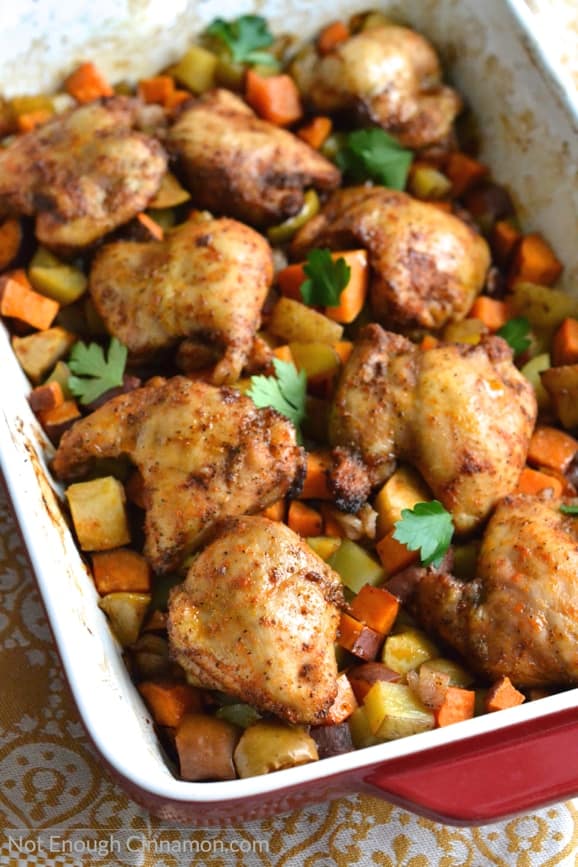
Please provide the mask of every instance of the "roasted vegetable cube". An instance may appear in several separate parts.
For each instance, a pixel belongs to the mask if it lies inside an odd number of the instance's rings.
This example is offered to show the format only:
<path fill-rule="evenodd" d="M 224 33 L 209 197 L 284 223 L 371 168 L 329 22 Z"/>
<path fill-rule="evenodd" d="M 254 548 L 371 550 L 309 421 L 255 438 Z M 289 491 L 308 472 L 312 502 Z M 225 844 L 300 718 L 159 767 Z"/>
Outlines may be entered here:
<path fill-rule="evenodd" d="M 381 582 L 385 576 L 382 566 L 359 545 L 348 539 L 344 539 L 338 549 L 329 559 L 329 564 L 340 576 L 344 584 L 356 594 L 366 584 L 376 585 Z"/>
<path fill-rule="evenodd" d="M 226 721 L 215 717 L 197 713 L 187 713 L 182 719 L 176 731 L 175 742 L 179 758 L 180 772 L 183 779 L 191 781 L 210 780 L 234 780 L 236 776 L 233 754 L 239 738 L 240 730 Z"/>
<path fill-rule="evenodd" d="M 303 727 L 289 725 L 279 722 L 261 721 L 246 729 L 239 741 L 234 753 L 234 761 L 240 778 L 256 776 L 318 760 L 318 752 L 315 742 Z"/>
<path fill-rule="evenodd" d="M 348 720 L 349 729 L 354 747 L 359 749 L 375 745 L 381 742 L 381 739 L 377 737 L 371 730 L 365 706 L 362 706 L 357 708 Z"/>
<path fill-rule="evenodd" d="M 540 374 L 543 385 L 550 398 L 554 411 L 564 428 L 571 429 L 578 426 L 578 365 L 567 365 L 558 367 L 551 367 Z"/>
<path fill-rule="evenodd" d="M 433 729 L 435 724 L 434 714 L 424 706 L 407 685 L 393 682 L 380 681 L 375 684 L 366 696 L 364 706 L 371 732 L 380 739 L 390 740 L 415 734 Z"/>
<path fill-rule="evenodd" d="M 24 371 L 35 385 L 40 382 L 61 358 L 65 356 L 76 340 L 75 335 L 61 327 L 57 326 L 23 337 L 15 336 L 12 340 L 12 347 Z"/>
<path fill-rule="evenodd" d="M 211 89 L 215 82 L 215 74 L 218 61 L 217 55 L 197 45 L 193 45 L 171 69 L 173 76 L 179 83 L 193 92 L 199 94 Z"/>
<path fill-rule="evenodd" d="M 278 338 L 288 342 L 319 342 L 333 344 L 341 340 L 343 333 L 343 327 L 317 311 L 293 299 L 282 297 L 278 301 L 273 309 L 269 323 L 269 331 Z"/>
<path fill-rule="evenodd" d="M 431 500 L 431 492 L 417 471 L 409 467 L 399 467 L 383 486 L 375 498 L 374 507 L 378 514 L 377 521 L 377 537 L 381 538 L 393 529 L 395 523 L 400 520 L 402 509 L 413 509 L 416 503 Z"/>
<path fill-rule="evenodd" d="M 427 637 L 424 633 L 416 629 L 408 628 L 401 632 L 387 637 L 383 650 L 382 660 L 389 668 L 402 674 L 417 668 L 425 661 L 439 656 L 439 652 L 436 646 Z"/>
<path fill-rule="evenodd" d="M 578 300 L 562 290 L 554 289 L 534 283 L 520 282 L 515 285 L 509 298 L 509 302 L 513 317 L 527 317 L 531 327 L 536 333 L 544 336 L 549 339 L 566 318 L 578 316 Z"/>
<path fill-rule="evenodd" d="M 119 592 L 121 593 L 111 593 L 101 599 L 99 605 L 109 618 L 111 629 L 121 645 L 125 647 L 134 643 L 138 638 L 141 626 L 150 603 L 150 594 Z"/>
<path fill-rule="evenodd" d="M 122 484 L 112 476 L 73 484 L 67 488 L 66 493 L 74 526 L 81 549 L 88 551 L 99 551 L 118 547 L 130 543 L 130 534 L 125 507 L 125 492 Z"/>

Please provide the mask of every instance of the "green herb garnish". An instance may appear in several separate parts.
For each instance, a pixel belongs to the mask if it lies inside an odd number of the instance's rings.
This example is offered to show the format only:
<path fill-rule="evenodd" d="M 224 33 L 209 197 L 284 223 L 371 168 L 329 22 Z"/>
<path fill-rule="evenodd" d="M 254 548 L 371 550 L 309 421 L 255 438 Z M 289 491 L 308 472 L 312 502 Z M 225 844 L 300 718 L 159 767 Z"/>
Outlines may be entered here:
<path fill-rule="evenodd" d="M 530 329 L 530 323 L 526 317 L 513 318 L 506 323 L 495 333 L 504 339 L 510 346 L 515 354 L 523 352 L 531 345 L 531 339 L 529 335 Z"/>
<path fill-rule="evenodd" d="M 339 305 L 341 294 L 349 282 L 351 269 L 342 256 L 334 261 L 328 249 L 314 249 L 309 252 L 303 270 L 307 277 L 300 288 L 302 299 L 306 304 L 316 306 L 335 306 Z"/>
<path fill-rule="evenodd" d="M 127 356 L 127 348 L 114 337 L 110 341 L 107 359 L 102 348 L 98 343 L 85 344 L 81 340 L 73 346 L 69 357 L 68 366 L 72 374 L 68 379 L 68 386 L 70 390 L 80 401 L 84 405 L 89 404 L 110 389 L 122 385 Z"/>
<path fill-rule="evenodd" d="M 404 190 L 413 156 L 412 151 L 403 148 L 395 139 L 379 128 L 356 130 L 348 134 L 343 146 L 336 155 L 336 164 L 355 182 L 371 180 L 397 190 Z"/>
<path fill-rule="evenodd" d="M 292 363 L 273 358 L 273 364 L 275 371 L 275 377 L 270 377 L 259 375 L 251 377 L 251 385 L 246 394 L 252 398 L 257 407 L 272 407 L 285 416 L 295 425 L 298 435 L 298 440 L 301 441 L 300 425 L 306 415 L 306 374 L 304 370 L 298 371 Z"/>
<path fill-rule="evenodd" d="M 454 531 L 454 527 L 451 515 L 438 500 L 433 501 L 417 503 L 413 509 L 404 509 L 401 513 L 401 519 L 396 522 L 393 538 L 402 543 L 411 551 L 419 550 L 422 566 L 432 565 L 438 568 L 449 547 Z"/>
<path fill-rule="evenodd" d="M 560 510 L 563 514 L 572 515 L 578 515 L 578 504 L 560 504 Z"/>
<path fill-rule="evenodd" d="M 266 21 L 263 17 L 255 15 L 243 15 L 231 21 L 227 21 L 221 18 L 215 18 L 207 28 L 206 33 L 222 42 L 227 46 L 233 62 L 255 65 L 277 65 L 277 60 L 270 52 L 258 50 L 270 46 L 274 40 Z"/>

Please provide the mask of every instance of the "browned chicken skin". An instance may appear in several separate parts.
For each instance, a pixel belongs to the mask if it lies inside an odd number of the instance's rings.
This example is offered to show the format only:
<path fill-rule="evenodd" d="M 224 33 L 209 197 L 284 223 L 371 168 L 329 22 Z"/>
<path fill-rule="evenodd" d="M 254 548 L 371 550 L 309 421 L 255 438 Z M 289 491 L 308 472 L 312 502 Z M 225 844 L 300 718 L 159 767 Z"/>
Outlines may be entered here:
<path fill-rule="evenodd" d="M 442 85 L 439 60 L 431 44 L 421 35 L 405 27 L 386 26 L 368 29 L 349 38 L 323 57 L 319 57 L 314 47 L 301 53 L 291 67 L 303 96 L 316 111 L 330 113 L 341 110 L 356 110 L 362 119 L 379 125 L 408 147 L 417 148 L 444 142 L 448 139 L 455 118 L 461 107 L 460 97 L 452 88 Z"/>
<path fill-rule="evenodd" d="M 334 193 L 318 215 L 306 224 L 293 240 L 292 253 L 295 258 L 304 258 L 308 250 L 314 247 L 328 247 L 339 251 L 359 245 L 367 249 L 371 268 L 370 299 L 373 314 L 379 322 L 395 330 L 404 330 L 419 327 L 437 330 L 449 322 L 463 319 L 483 286 L 490 261 L 489 249 L 484 239 L 457 217 L 440 211 L 433 205 L 414 199 L 407 194 L 382 187 L 361 186 L 342 189 Z"/>
<path fill-rule="evenodd" d="M 225 90 L 215 90 L 204 95 L 184 110 L 168 134 L 167 145 L 178 158 L 196 206 L 237 218 L 257 226 L 278 222 L 298 212 L 303 204 L 304 191 L 308 186 L 330 191 L 340 184 L 340 173 L 335 166 L 293 134 L 258 118 L 239 96 Z"/>
<path fill-rule="evenodd" d="M 215 387 L 181 377 L 175 377 L 159 384 L 150 385 L 112 399 L 72 427 L 62 438 L 54 459 L 53 470 L 58 477 L 67 480 L 84 475 L 93 458 L 129 456 L 143 477 L 146 507 L 145 534 L 145 554 L 156 572 L 163 573 L 178 567 L 186 555 L 201 543 L 204 534 L 221 518 L 259 511 L 285 495 L 303 472 L 302 450 L 296 445 L 295 430 L 291 423 L 272 409 L 257 409 L 250 399 L 231 389 Z"/>
<path fill-rule="evenodd" d="M 474 581 L 464 582 L 450 575 L 424 569 L 411 603 L 421 622 L 461 653 L 472 667 L 490 679 L 507 676 L 519 687 L 543 687 L 578 683 L 578 526 L 576 518 L 561 514 L 558 501 L 523 495 L 516 495 L 506 498 L 499 504 L 485 531 Z"/>
<path fill-rule="evenodd" d="M 330 420 L 329 433 L 332 444 L 352 451 L 354 460 L 357 453 L 367 468 L 369 486 L 360 490 L 340 490 L 340 476 L 347 477 L 343 470 L 334 481 L 338 495 L 355 506 L 367 495 L 369 488 L 385 481 L 393 472 L 398 458 L 407 461 L 417 468 L 435 495 L 452 514 L 458 532 L 470 531 L 486 518 L 495 504 L 515 488 L 524 463 L 536 416 L 536 401 L 532 387 L 512 363 L 512 351 L 500 337 L 488 337 L 477 345 L 445 344 L 423 351 L 402 336 L 384 331 L 377 325 L 369 325 L 362 331 L 337 387 Z"/>
<path fill-rule="evenodd" d="M 269 711 L 293 723 L 314 724 L 321 721 L 336 697 L 337 670 L 334 647 L 339 620 L 339 607 L 344 604 L 339 576 L 306 545 L 305 541 L 283 524 L 259 516 L 231 519 L 217 528 L 217 536 L 194 561 L 183 584 L 172 592 L 169 603 L 169 640 L 173 655 L 198 685 L 222 690 L 262 711 Z"/>
<path fill-rule="evenodd" d="M 134 130 L 139 106 L 138 101 L 119 96 L 101 102 L 95 102 L 70 111 L 49 121 L 38 129 L 16 138 L 8 148 L 0 151 L 0 212 L 15 212 L 37 217 L 36 234 L 39 241 L 49 247 L 67 251 L 87 246 L 144 210 L 157 191 L 166 168 L 166 156 L 158 141 Z"/>
<path fill-rule="evenodd" d="M 183 338 L 197 338 L 200 343 L 224 349 L 224 355 L 213 371 L 212 380 L 215 384 L 236 382 L 252 348 L 255 333 L 260 323 L 261 310 L 273 276 L 272 251 L 264 238 L 249 227 L 230 219 L 196 221 L 189 221 L 169 233 L 164 241 L 143 243 L 120 241 L 104 246 L 95 259 L 91 270 L 89 288 L 97 310 L 103 319 L 108 331 L 125 344 L 133 355 L 141 358 L 173 345 Z"/>

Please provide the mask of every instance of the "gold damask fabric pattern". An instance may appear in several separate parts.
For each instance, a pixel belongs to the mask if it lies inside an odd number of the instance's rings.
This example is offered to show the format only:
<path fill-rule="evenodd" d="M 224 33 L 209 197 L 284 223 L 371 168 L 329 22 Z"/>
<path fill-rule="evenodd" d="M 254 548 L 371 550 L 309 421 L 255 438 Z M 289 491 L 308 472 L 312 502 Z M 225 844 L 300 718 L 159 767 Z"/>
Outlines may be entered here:
<path fill-rule="evenodd" d="M 155 819 L 135 804 L 108 778 L 83 730 L 67 688 L 37 591 L 5 495 L 0 496 L 0 867 L 74 867 L 126 865 L 132 867 L 230 867 L 356 867 L 481 867 L 488 864 L 503 867 L 574 867 L 578 862 L 578 802 L 558 805 L 524 817 L 476 829 L 453 829 L 414 816 L 376 798 L 350 797 L 270 819 L 246 823 L 237 828 L 194 830 Z"/>

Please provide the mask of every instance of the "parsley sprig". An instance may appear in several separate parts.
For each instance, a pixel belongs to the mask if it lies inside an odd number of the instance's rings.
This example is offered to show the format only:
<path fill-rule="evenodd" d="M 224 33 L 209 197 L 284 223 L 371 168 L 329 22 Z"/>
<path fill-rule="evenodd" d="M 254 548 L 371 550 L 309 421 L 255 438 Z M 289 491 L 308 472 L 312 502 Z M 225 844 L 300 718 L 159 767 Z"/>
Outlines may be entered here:
<path fill-rule="evenodd" d="M 531 339 L 529 335 L 530 329 L 530 325 L 529 320 L 525 317 L 512 318 L 502 326 L 496 333 L 505 340 L 516 354 L 524 352 L 531 345 Z"/>
<path fill-rule="evenodd" d="M 451 515 L 438 500 L 427 502 L 421 502 L 416 504 L 413 509 L 404 509 L 401 513 L 401 519 L 396 522 L 393 538 L 402 543 L 411 551 L 420 551 L 421 564 L 425 566 L 433 565 L 438 568 L 449 547 L 454 531 L 454 527 Z"/>
<path fill-rule="evenodd" d="M 270 46 L 274 40 L 266 21 L 263 17 L 255 15 L 243 15 L 231 21 L 227 21 L 219 17 L 214 19 L 208 27 L 205 33 L 221 41 L 228 48 L 232 61 L 236 63 L 245 63 L 253 65 L 277 65 L 276 59 L 270 52 L 258 50 Z"/>
<path fill-rule="evenodd" d="M 127 356 L 127 348 L 114 337 L 110 341 L 107 357 L 105 358 L 103 347 L 96 343 L 86 344 L 80 341 L 73 345 L 69 358 L 68 365 L 72 374 L 68 380 L 69 389 L 80 401 L 84 405 L 89 404 L 110 389 L 122 385 Z"/>
<path fill-rule="evenodd" d="M 560 510 L 563 514 L 575 516 L 578 515 L 578 504 L 563 504 L 559 506 Z"/>
<path fill-rule="evenodd" d="M 333 259 L 329 250 L 324 248 L 317 248 L 310 251 L 303 269 L 307 277 L 300 287 L 301 297 L 306 304 L 316 306 L 335 306 L 339 304 L 342 291 L 348 285 L 351 273 L 351 268 L 343 257 Z"/>
<path fill-rule="evenodd" d="M 258 407 L 272 407 L 285 416 L 294 424 L 297 430 L 299 443 L 301 440 L 300 425 L 306 416 L 306 374 L 304 370 L 298 371 L 292 363 L 273 358 L 273 364 L 275 372 L 274 378 L 261 375 L 251 377 L 251 386 L 247 393 Z"/>
<path fill-rule="evenodd" d="M 379 127 L 354 131 L 348 134 L 342 147 L 336 156 L 336 163 L 353 182 L 360 182 L 371 180 L 396 190 L 404 190 L 413 156 L 412 151 L 404 148 L 392 137 Z"/>

